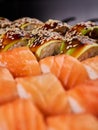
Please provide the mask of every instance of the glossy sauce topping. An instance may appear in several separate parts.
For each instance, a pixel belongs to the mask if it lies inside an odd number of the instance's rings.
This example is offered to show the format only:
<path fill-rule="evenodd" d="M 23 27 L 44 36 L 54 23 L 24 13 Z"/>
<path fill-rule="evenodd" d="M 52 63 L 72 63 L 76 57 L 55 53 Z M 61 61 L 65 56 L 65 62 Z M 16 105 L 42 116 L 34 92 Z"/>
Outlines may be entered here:
<path fill-rule="evenodd" d="M 76 25 L 69 29 L 69 32 L 68 30 L 65 36 L 66 41 L 65 45 L 66 43 L 65 52 L 70 49 L 79 47 L 80 48 L 84 46 L 85 45 L 92 44 L 97 41 L 93 40 L 95 39 L 91 39 L 87 36 L 83 36 L 81 32 L 82 32 L 82 30 L 95 26 L 95 23 L 89 22 L 84 22 L 86 23 L 82 22 L 77 24 Z"/>
<path fill-rule="evenodd" d="M 29 24 L 42 24 L 44 23 L 39 20 L 34 18 L 25 17 L 23 18 L 18 19 L 14 21 L 13 21 L 11 26 L 16 27 L 21 27 L 22 25 Z"/>
<path fill-rule="evenodd" d="M 62 22 L 57 20 L 49 19 L 49 20 L 45 22 L 45 23 L 42 27 L 43 30 L 48 30 L 53 32 L 57 32 L 64 36 L 65 36 L 66 31 L 68 31 L 70 27 L 68 24 Z"/>
<path fill-rule="evenodd" d="M 97 24 L 90 22 L 83 22 L 76 24 L 76 25 L 69 29 L 69 32 L 68 30 L 65 36 L 67 41 L 71 41 L 73 37 L 77 35 L 81 35 L 82 30 L 85 29 L 92 27 L 93 27 Z"/>
<path fill-rule="evenodd" d="M 77 49 L 77 50 L 79 49 L 79 50 L 82 49 L 83 47 L 87 45 L 91 45 L 92 44 L 95 43 L 95 40 L 91 39 L 89 37 L 86 36 L 77 36 L 72 39 L 70 42 L 66 41 L 63 50 L 62 50 L 62 53 L 66 53 L 67 51 L 71 49 Z M 77 49 L 77 48 L 79 48 Z M 77 53 L 78 53 L 79 51 Z"/>
<path fill-rule="evenodd" d="M 52 24 L 46 24 L 48 23 L 44 24 L 43 29 L 47 29 L 46 30 L 57 28 L 55 27 L 59 24 L 55 22 Z"/>
<path fill-rule="evenodd" d="M 55 40 L 58 40 L 63 41 L 64 40 L 63 37 L 58 34 L 59 33 L 54 32 L 50 32 L 45 30 L 44 32 L 44 30 L 40 30 L 37 34 L 33 34 L 31 39 L 30 40 L 31 43 L 29 47 L 30 47 L 32 51 L 36 51 L 39 47 L 47 42 Z"/>
<path fill-rule="evenodd" d="M 1 39 L 1 42 L 0 43 L 2 48 L 3 48 L 8 44 L 9 44 L 14 41 L 19 39 L 24 36 L 20 33 L 16 33 L 16 31 L 8 31 L 4 34 L 3 35 Z"/>

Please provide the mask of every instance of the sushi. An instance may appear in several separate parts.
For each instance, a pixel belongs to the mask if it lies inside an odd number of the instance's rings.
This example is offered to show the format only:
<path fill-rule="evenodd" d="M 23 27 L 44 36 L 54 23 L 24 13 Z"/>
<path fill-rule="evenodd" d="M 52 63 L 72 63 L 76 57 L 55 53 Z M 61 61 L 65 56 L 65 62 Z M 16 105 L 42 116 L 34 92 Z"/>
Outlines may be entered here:
<path fill-rule="evenodd" d="M 9 70 L 3 67 L 0 67 L 0 105 L 2 105 L 8 102 L 10 102 L 20 97 L 19 96 L 17 89 L 16 83 L 13 77 L 9 71 Z"/>
<path fill-rule="evenodd" d="M 86 112 L 87 113 L 91 113 L 96 116 L 98 116 L 98 99 L 97 101 L 98 97 L 98 79 L 94 79 L 96 80 L 89 80 L 84 83 L 82 83 L 76 86 L 72 89 L 71 88 L 68 92 L 68 98 L 71 108 L 72 112 L 75 113 L 82 113 Z"/>
<path fill-rule="evenodd" d="M 93 115 L 85 113 L 86 114 L 71 114 L 52 116 L 48 117 L 46 120 L 48 126 L 48 130 L 98 130 L 98 119 L 93 116 Z"/>
<path fill-rule="evenodd" d="M 60 55 L 59 55 L 47 57 L 39 61 L 39 62 L 41 69 L 42 73 L 46 73 L 50 72 L 57 76 L 58 78 L 61 82 L 65 89 L 69 89 L 74 87 L 77 84 L 81 82 L 83 82 L 87 79 L 89 78 L 88 75 L 87 71 L 86 70 L 82 64 L 81 62 L 80 62 L 76 59 L 71 56 L 63 54 L 62 54 Z"/>
<path fill-rule="evenodd" d="M 38 109 L 36 108 L 32 102 L 32 101 L 24 99 L 25 100 L 21 99 L 18 99 L 12 102 L 10 102 L 4 105 L 0 106 L 0 129 L 3 130 L 9 130 L 7 129 L 12 130 L 46 130 L 43 116 L 42 115 Z"/>
<path fill-rule="evenodd" d="M 94 56 L 96 57 L 89 58 L 85 60 L 82 62 L 88 73 L 90 78 L 93 79 L 97 79 L 98 77 L 98 56 Z"/>
<path fill-rule="evenodd" d="M 32 76 L 21 78 L 16 78 L 16 79 L 18 90 L 22 88 L 21 87 L 25 90 L 25 93 L 29 94 L 29 96 L 33 101 L 38 108 L 42 111 L 44 115 L 52 115 L 64 113 L 70 112 L 70 108 L 68 103 L 67 96 L 66 92 L 60 82 L 55 75 L 54 75 L 50 73 L 46 74 L 45 74 L 37 76 Z M 21 97 L 21 94 L 20 95 Z"/>
<path fill-rule="evenodd" d="M 1 52 L 0 55 L 0 66 L 6 67 L 12 74 L 14 77 L 27 76 L 33 75 L 37 75 L 41 74 L 41 72 L 39 64 L 36 58 L 32 52 L 30 51 L 28 47 L 22 47 L 18 48 L 15 48 L 11 50 L 5 52 Z"/>
<path fill-rule="evenodd" d="M 0 18 L 0 83 L 0 130 L 98 130 L 98 65 L 98 27 L 95 23 L 87 22 L 79 23 L 73 26 L 71 26 L 58 20 L 49 19 L 45 23 L 39 20 L 34 18 L 25 17 L 12 21 L 4 18 Z"/>
<path fill-rule="evenodd" d="M 65 36 L 65 44 L 64 42 L 61 46 L 61 53 L 67 54 L 72 56 L 76 58 L 81 61 L 82 61 L 90 57 L 94 57 L 94 56 L 98 55 L 98 44 L 97 40 L 98 36 L 98 27 L 95 23 L 91 22 L 87 21 L 89 22 L 84 22 L 78 23 L 75 25 L 71 27 L 70 28 L 66 33 Z"/>

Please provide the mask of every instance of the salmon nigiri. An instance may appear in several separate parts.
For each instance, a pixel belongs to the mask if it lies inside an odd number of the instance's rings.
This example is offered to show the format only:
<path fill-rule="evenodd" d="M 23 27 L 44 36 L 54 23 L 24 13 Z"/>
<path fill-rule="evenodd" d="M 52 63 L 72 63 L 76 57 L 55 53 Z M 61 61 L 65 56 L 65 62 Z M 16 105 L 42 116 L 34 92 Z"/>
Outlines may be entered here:
<path fill-rule="evenodd" d="M 30 48 L 24 47 L 18 47 L 20 48 L 15 48 L 11 50 L 4 52 L 0 52 L 0 66 L 2 66 L 8 68 L 11 73 L 12 73 L 14 77 L 26 76 L 33 75 L 37 75 L 41 73 L 40 68 L 35 56 L 34 55 L 29 49 Z"/>
<path fill-rule="evenodd" d="M 26 77 L 22 78 L 18 78 L 16 79 L 18 86 L 18 90 L 21 90 L 21 87 L 25 89 L 26 92 L 30 94 L 33 100 L 33 101 L 38 107 L 45 115 L 56 114 L 64 113 L 69 111 L 70 108 L 69 107 L 66 93 L 60 82 L 56 77 L 56 76 L 50 73 L 46 74 L 45 74 L 38 76 Z M 23 93 L 20 93 L 20 97 L 21 95 Z"/>
<path fill-rule="evenodd" d="M 71 108 L 74 113 L 78 113 L 87 112 L 94 114 L 96 116 L 98 116 L 98 79 L 94 80 L 92 80 L 86 81 L 86 82 L 79 85 L 75 86 L 76 87 L 68 91 L 68 98 Z"/>
<path fill-rule="evenodd" d="M 47 121 L 48 129 L 49 130 L 98 130 L 98 119 L 93 116 L 94 115 L 88 114 L 68 114 L 64 115 L 54 116 L 52 118 L 52 116 L 47 118 L 46 123 Z"/>
<path fill-rule="evenodd" d="M 43 73 L 51 72 L 56 75 L 61 82 L 64 86 L 66 89 L 70 89 L 71 88 L 77 84 L 84 81 L 84 80 L 88 79 L 88 75 L 83 65 L 76 59 L 70 56 L 63 54 L 61 55 L 51 56 L 43 59 L 39 61 L 41 69 Z"/>
<path fill-rule="evenodd" d="M 8 103 L 4 105 L 0 106 L 0 130 L 46 130 L 45 127 L 45 126 L 42 114 L 39 111 L 33 104 L 32 101 L 28 100 L 18 99 L 10 103 Z"/>
<path fill-rule="evenodd" d="M 85 60 L 82 62 L 86 69 L 88 73 L 90 78 L 93 79 L 94 79 L 98 78 L 98 56 L 94 56 L 96 57 L 89 58 Z"/>
<path fill-rule="evenodd" d="M 13 77 L 9 71 L 8 69 L 0 67 L 0 104 L 2 104 L 13 100 L 19 97 L 18 95 L 18 91 L 17 90 L 15 81 Z"/>

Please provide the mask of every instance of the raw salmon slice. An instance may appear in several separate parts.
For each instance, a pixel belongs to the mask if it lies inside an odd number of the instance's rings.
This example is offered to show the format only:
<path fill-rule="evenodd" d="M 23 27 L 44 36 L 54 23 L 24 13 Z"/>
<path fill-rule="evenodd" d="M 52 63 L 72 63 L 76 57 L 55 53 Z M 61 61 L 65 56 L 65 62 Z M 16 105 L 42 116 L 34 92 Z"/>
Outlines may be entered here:
<path fill-rule="evenodd" d="M 46 130 L 45 127 L 44 120 L 42 115 L 37 108 L 33 105 L 32 101 L 28 100 L 19 99 L 17 100 L 16 100 L 10 103 L 8 103 L 2 106 L 0 106 L 0 130 Z"/>
<path fill-rule="evenodd" d="M 67 114 L 65 115 L 56 116 L 52 117 L 48 117 L 46 121 L 47 121 L 48 129 L 49 130 L 98 130 L 98 122 L 97 118 L 96 118 L 93 116 L 89 114 L 74 114 L 76 115 L 72 114 Z"/>
<path fill-rule="evenodd" d="M 8 69 L 0 67 L 0 104 L 1 104 L 14 100 L 19 97 L 18 94 L 18 92 L 16 87 L 16 83 L 13 77 L 9 71 Z"/>
<path fill-rule="evenodd" d="M 89 58 L 85 60 L 82 62 L 86 69 L 88 73 L 90 78 L 93 79 L 94 79 L 98 78 L 98 56 L 94 56 L 96 57 Z"/>
<path fill-rule="evenodd" d="M 48 74 L 39 75 L 41 76 L 36 76 L 21 78 L 17 78 L 16 80 L 18 84 L 18 90 L 20 89 L 21 91 L 21 87 L 25 89 L 25 91 L 31 95 L 34 102 L 38 107 L 45 115 L 56 114 L 64 113 L 69 111 L 69 107 L 67 97 L 66 92 L 62 86 L 60 82 L 56 77 L 56 76 L 50 73 L 46 73 Z"/>
<path fill-rule="evenodd" d="M 1 80 L 14 81 L 14 79 L 12 75 L 7 68 L 3 67 L 0 67 L 0 80 Z"/>
<path fill-rule="evenodd" d="M 71 56 L 70 56 L 63 54 L 61 55 L 51 56 L 43 59 L 39 61 L 41 69 L 43 73 L 46 73 L 51 72 L 56 75 L 66 89 L 69 89 L 73 87 L 77 84 L 82 82 L 87 79 L 88 79 L 88 75 L 85 68 L 84 67 L 79 61 Z"/>
<path fill-rule="evenodd" d="M 15 48 L 11 50 L 4 52 L 0 52 L 0 66 L 2 66 L 8 68 L 11 73 L 12 73 L 14 77 L 26 76 L 33 75 L 37 75 L 41 73 L 39 65 L 35 57 L 31 51 L 30 52 L 29 48 L 25 47 L 21 47 L 19 48 Z"/>
<path fill-rule="evenodd" d="M 98 79 L 94 80 L 90 80 L 85 82 L 85 83 L 78 85 L 74 88 L 68 91 L 68 99 L 73 112 L 76 113 L 85 112 L 89 112 L 95 115 L 96 116 L 98 116 Z"/>

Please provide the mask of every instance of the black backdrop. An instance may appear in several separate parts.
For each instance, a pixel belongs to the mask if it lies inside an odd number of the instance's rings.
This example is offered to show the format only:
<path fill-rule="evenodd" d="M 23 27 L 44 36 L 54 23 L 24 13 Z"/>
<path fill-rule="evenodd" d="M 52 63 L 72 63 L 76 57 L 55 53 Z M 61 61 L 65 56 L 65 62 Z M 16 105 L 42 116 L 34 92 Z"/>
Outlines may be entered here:
<path fill-rule="evenodd" d="M 0 0 L 0 15 L 1 17 L 5 17 L 11 20 L 17 19 L 18 18 L 27 16 L 32 17 L 33 17 L 37 18 L 43 21 L 45 21 L 50 18 L 57 19 L 61 20 L 68 17 L 75 16 L 77 18 L 75 22 L 84 21 L 87 19 L 92 18 L 97 18 L 98 16 L 98 0 L 65 0 Z"/>

